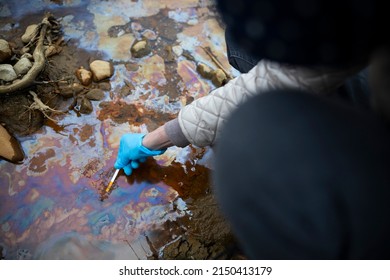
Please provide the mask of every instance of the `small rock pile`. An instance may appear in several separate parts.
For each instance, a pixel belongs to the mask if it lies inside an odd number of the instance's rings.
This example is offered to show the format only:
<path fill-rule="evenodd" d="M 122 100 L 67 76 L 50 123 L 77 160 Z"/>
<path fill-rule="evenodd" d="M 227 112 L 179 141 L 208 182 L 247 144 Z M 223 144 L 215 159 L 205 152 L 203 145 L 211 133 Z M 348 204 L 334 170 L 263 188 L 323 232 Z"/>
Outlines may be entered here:
<path fill-rule="evenodd" d="M 6 85 L 16 83 L 26 75 L 33 66 L 34 60 L 32 47 L 38 38 L 39 36 L 39 24 L 31 24 L 26 29 L 24 33 L 21 37 L 21 41 L 24 43 L 24 47 L 20 50 L 11 48 L 12 43 L 0 38 L 0 85 Z M 60 30 L 61 26 L 53 17 L 49 17 L 50 25 L 46 38 L 51 38 L 44 43 L 44 55 L 46 58 L 60 52 L 62 48 L 60 46 L 63 41 Z"/>
<path fill-rule="evenodd" d="M 12 61 L 13 53 L 11 48 L 9 42 L 3 39 L 0 39 L 0 82 L 3 84 L 10 83 L 16 80 L 27 73 L 31 68 L 33 64 L 33 56 L 29 53 L 24 53 L 21 57 L 14 65 L 10 64 Z"/>
<path fill-rule="evenodd" d="M 112 63 L 104 60 L 94 60 L 89 64 L 90 71 L 81 66 L 74 72 L 79 82 L 70 83 L 66 82 L 59 82 L 59 92 L 63 97 L 68 98 L 74 97 L 75 99 L 73 109 L 74 109 L 83 114 L 90 114 L 93 110 L 93 106 L 91 101 L 101 101 L 105 96 L 104 90 L 110 90 L 110 84 L 103 81 L 112 77 L 114 70 Z M 98 89 L 94 83 L 97 83 Z"/>

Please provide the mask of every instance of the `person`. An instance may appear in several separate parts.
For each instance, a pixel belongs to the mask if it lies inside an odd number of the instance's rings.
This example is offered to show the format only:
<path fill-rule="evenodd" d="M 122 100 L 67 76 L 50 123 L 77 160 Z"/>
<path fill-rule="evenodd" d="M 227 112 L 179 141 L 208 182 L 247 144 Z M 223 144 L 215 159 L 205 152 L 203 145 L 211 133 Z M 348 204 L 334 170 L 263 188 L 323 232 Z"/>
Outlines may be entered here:
<path fill-rule="evenodd" d="M 370 110 L 365 110 L 331 97 L 350 79 L 365 71 L 376 49 L 388 43 L 380 31 L 386 17 L 379 1 L 363 1 L 357 4 L 352 1 L 294 0 L 260 1 L 244 0 L 239 2 L 217 0 L 217 5 L 233 39 L 237 43 L 258 61 L 250 70 L 181 109 L 177 118 L 147 134 L 126 134 L 122 136 L 115 168 L 123 168 L 128 175 L 148 157 L 164 153 L 172 145 L 183 147 L 189 144 L 214 147 L 216 151 L 215 183 L 217 199 L 248 257 L 255 259 L 381 259 L 390 257 L 390 223 L 387 218 L 390 213 L 390 179 L 387 171 L 390 167 L 389 132 L 386 124 Z"/>

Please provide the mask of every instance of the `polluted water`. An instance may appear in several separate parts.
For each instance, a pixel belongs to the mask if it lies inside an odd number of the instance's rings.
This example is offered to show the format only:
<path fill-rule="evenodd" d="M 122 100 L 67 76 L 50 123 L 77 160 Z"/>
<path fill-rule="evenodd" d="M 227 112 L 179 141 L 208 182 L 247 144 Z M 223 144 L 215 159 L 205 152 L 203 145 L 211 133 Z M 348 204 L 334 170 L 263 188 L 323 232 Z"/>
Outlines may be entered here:
<path fill-rule="evenodd" d="M 47 55 L 44 69 L 29 88 L 39 97 L 41 102 L 57 112 L 32 106 L 33 96 L 27 90 L 16 97 L 11 94 L 0 96 L 0 123 L 17 139 L 24 154 L 24 159 L 17 164 L 4 159 L 0 159 L 0 258 L 5 259 L 207 259 L 224 256 L 224 248 L 235 240 L 220 213 L 211 191 L 212 149 L 189 146 L 184 148 L 171 147 L 162 155 L 150 158 L 129 176 L 114 168 L 120 137 L 125 133 L 146 133 L 175 118 L 182 107 L 207 94 L 216 87 L 210 79 L 206 79 L 197 72 L 197 64 L 202 63 L 217 68 L 203 48 L 208 46 L 223 66 L 234 74 L 227 61 L 223 26 L 213 1 L 172 1 L 168 0 L 152 1 L 106 1 L 86 0 L 54 1 L 0 1 L 0 37 L 8 42 L 15 57 L 21 58 L 23 51 L 32 52 L 21 39 L 28 26 L 41 23 L 46 14 L 50 13 L 60 29 L 50 33 L 52 41 L 45 37 L 46 50 L 50 44 L 52 52 Z M 99 80 L 95 72 L 90 76 L 93 61 L 108 62 L 109 75 Z M 13 63 L 12 56 L 7 63 Z"/>

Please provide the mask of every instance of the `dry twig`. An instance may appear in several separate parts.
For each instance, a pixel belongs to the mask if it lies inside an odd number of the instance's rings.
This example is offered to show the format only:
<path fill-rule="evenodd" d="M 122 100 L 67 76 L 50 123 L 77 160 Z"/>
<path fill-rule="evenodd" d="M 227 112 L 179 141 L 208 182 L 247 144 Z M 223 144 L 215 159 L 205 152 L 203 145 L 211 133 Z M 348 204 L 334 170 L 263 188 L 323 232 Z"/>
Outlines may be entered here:
<path fill-rule="evenodd" d="M 206 53 L 219 68 L 225 73 L 226 77 L 230 80 L 233 78 L 225 68 L 215 55 L 214 55 L 209 47 L 202 47 L 202 48 Z"/>

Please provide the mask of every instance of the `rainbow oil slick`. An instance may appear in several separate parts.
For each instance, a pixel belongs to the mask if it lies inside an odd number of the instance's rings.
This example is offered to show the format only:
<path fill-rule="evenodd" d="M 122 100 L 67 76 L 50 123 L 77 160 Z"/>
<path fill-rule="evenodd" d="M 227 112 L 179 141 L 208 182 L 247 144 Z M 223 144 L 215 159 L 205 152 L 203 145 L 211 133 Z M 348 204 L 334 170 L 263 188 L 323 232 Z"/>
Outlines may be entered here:
<path fill-rule="evenodd" d="M 204 175 L 209 171 L 209 149 L 201 149 L 172 147 L 163 155 L 150 159 L 128 177 L 121 173 L 112 183 L 113 168 L 121 135 L 130 132 L 145 133 L 174 118 L 182 107 L 197 98 L 205 95 L 214 88 L 211 82 L 200 78 L 196 71 L 196 63 L 180 55 L 175 62 L 166 61 L 164 45 L 171 44 L 179 54 L 184 51 L 189 53 L 199 62 L 210 64 L 210 60 L 201 47 L 212 45 L 215 53 L 226 68 L 231 69 L 224 57 L 225 51 L 223 30 L 216 19 L 212 1 L 183 0 L 111 1 L 86 0 L 54 1 L 22 1 L 15 2 L 9 1 L 2 6 L 0 17 L 0 30 L 4 36 L 22 35 L 27 25 L 39 22 L 45 11 L 50 11 L 61 20 L 65 39 L 84 51 L 74 54 L 76 60 L 81 63 L 89 60 L 85 53 L 99 53 L 99 58 L 112 61 L 114 65 L 114 74 L 110 80 L 111 89 L 106 91 L 103 101 L 93 101 L 94 111 L 88 115 L 79 115 L 72 111 L 64 115 L 55 116 L 57 124 L 43 126 L 39 131 L 28 136 L 18 138 L 26 155 L 24 162 L 19 165 L 0 160 L 0 257 L 7 259 L 147 259 L 186 230 L 184 226 L 171 227 L 172 222 L 192 215 L 186 201 L 197 196 L 196 191 L 203 192 L 209 182 Z M 142 35 L 148 37 L 153 46 L 153 54 L 139 59 L 132 58 L 129 50 L 137 35 L 125 28 L 130 25 Z"/>

